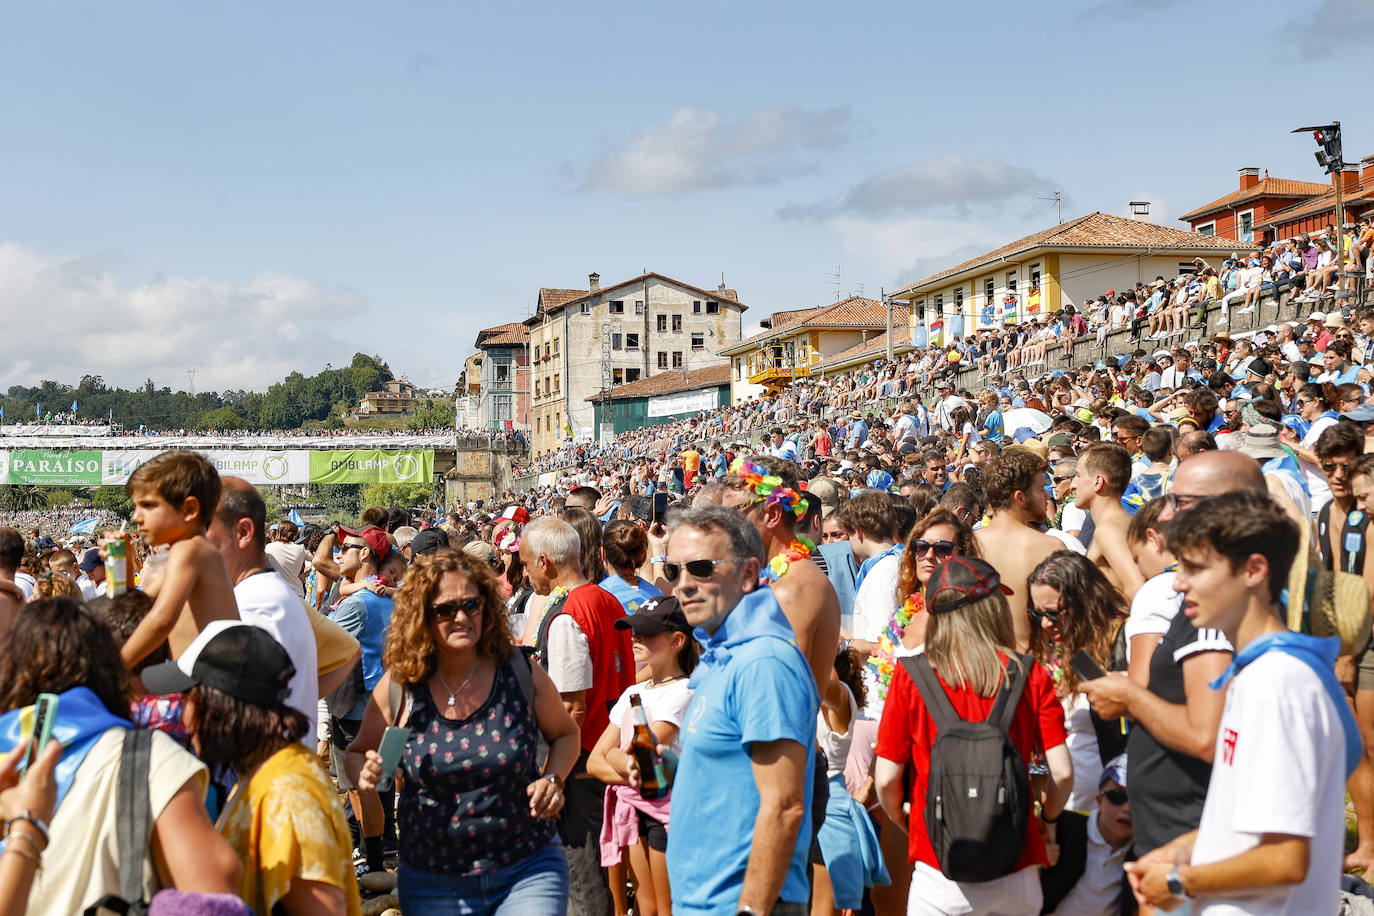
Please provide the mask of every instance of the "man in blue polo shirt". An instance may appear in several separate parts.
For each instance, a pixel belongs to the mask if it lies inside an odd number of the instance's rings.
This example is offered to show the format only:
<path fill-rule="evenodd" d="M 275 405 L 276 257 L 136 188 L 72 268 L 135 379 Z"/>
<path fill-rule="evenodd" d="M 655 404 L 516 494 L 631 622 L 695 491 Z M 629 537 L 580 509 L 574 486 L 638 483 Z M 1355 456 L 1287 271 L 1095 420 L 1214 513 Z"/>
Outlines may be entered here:
<path fill-rule="evenodd" d="M 675 804 L 670 817 L 667 859 L 675 913 L 729 916 L 742 912 L 800 916 L 808 911 L 807 856 L 811 839 L 812 764 L 819 699 L 811 669 L 795 642 L 794 632 L 769 588 L 756 588 L 764 552 L 758 533 L 745 515 L 721 506 L 682 510 L 673 516 L 664 570 L 682 609 L 705 649 L 690 681 L 694 694 L 681 730 L 682 754 L 674 785 Z"/>

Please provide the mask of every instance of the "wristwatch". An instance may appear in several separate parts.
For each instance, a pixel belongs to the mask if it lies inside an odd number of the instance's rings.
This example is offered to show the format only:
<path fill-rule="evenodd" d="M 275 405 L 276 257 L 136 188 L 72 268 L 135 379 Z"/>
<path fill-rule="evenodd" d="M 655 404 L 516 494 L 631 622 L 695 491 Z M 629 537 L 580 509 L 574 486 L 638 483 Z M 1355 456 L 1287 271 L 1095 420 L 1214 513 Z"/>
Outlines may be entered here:
<path fill-rule="evenodd" d="M 757 912 L 752 907 L 745 905 L 741 905 L 738 910 L 736 916 L 758 916 Z"/>
<path fill-rule="evenodd" d="M 564 789 L 564 780 L 556 773 L 548 773 L 541 775 L 540 779 L 546 780 L 554 784 L 560 791 Z"/>
<path fill-rule="evenodd" d="M 1180 898 L 1185 898 L 1189 897 L 1180 875 L 1179 866 L 1176 865 L 1171 871 L 1167 877 L 1167 889 L 1172 896 Z"/>

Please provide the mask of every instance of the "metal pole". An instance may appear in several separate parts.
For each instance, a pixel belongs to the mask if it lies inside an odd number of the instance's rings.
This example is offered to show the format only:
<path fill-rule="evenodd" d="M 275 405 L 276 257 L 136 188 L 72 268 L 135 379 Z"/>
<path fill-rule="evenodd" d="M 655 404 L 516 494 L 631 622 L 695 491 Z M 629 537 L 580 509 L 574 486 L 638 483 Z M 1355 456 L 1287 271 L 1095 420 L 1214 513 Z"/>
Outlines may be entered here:
<path fill-rule="evenodd" d="M 886 304 L 886 325 L 887 339 L 886 358 L 889 363 L 893 362 L 894 354 L 893 334 L 894 306 L 894 301 L 886 296 L 885 288 L 880 288 L 880 294 L 883 300 Z"/>
<path fill-rule="evenodd" d="M 1335 202 L 1335 225 L 1336 237 L 1335 241 L 1336 249 L 1335 255 L 1337 270 L 1336 296 L 1339 297 L 1343 287 L 1345 270 L 1344 261 L 1343 234 L 1344 211 L 1343 202 L 1343 187 L 1344 165 L 1343 161 L 1337 164 Z"/>

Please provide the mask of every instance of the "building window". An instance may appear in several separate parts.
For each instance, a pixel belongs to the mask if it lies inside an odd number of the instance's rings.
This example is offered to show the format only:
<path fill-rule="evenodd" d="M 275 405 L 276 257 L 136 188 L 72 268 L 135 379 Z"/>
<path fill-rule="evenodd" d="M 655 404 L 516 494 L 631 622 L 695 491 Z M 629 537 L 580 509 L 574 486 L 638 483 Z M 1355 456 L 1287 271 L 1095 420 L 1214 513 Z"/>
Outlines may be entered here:
<path fill-rule="evenodd" d="M 614 300 L 609 302 L 609 310 L 611 314 L 624 314 L 624 302 L 620 300 Z"/>
<path fill-rule="evenodd" d="M 554 427 L 561 437 L 562 431 L 561 417 L 561 413 L 556 413 L 554 420 Z"/>
<path fill-rule="evenodd" d="M 640 300 L 636 300 L 634 304 L 635 312 L 636 315 L 644 315 L 644 302 Z"/>
<path fill-rule="evenodd" d="M 553 343 L 553 355 L 557 357 L 560 353 L 560 338 L 555 337 Z"/>
<path fill-rule="evenodd" d="M 681 314 L 672 314 L 672 332 L 681 332 L 683 328 L 683 318 Z"/>
<path fill-rule="evenodd" d="M 1034 288 L 1038 288 L 1041 283 L 1041 271 L 1039 265 L 1034 265 L 1031 269 L 1031 286 Z"/>
<path fill-rule="evenodd" d="M 618 386 L 624 383 L 624 370 L 619 368 L 613 368 L 613 384 Z"/>
<path fill-rule="evenodd" d="M 537 400 L 541 398 L 541 392 L 539 380 L 535 380 L 534 387 L 534 398 Z"/>
<path fill-rule="evenodd" d="M 742 379 L 742 360 L 736 358 L 733 362 L 735 379 L 738 380 Z"/>
<path fill-rule="evenodd" d="M 536 416 L 536 433 L 542 432 L 542 417 Z"/>
<path fill-rule="evenodd" d="M 706 301 L 706 314 L 718 314 L 720 310 L 719 303 L 714 301 Z"/>
<path fill-rule="evenodd" d="M 668 329 L 668 316 L 661 314 L 656 317 L 656 328 L 658 332 L 666 332 Z"/>
<path fill-rule="evenodd" d="M 924 320 L 925 314 L 926 304 L 924 299 L 915 301 L 915 307 L 918 320 Z"/>
<path fill-rule="evenodd" d="M 554 391 L 557 392 L 561 390 L 561 375 L 556 375 L 553 377 L 554 385 Z"/>
<path fill-rule="evenodd" d="M 679 369 L 683 367 L 683 351 L 674 351 L 672 354 L 672 368 Z"/>
<path fill-rule="evenodd" d="M 666 351 L 659 351 L 657 354 L 657 365 L 659 369 L 668 369 L 668 355 Z"/>
<path fill-rule="evenodd" d="M 494 366 L 495 372 L 495 381 L 499 384 L 503 384 L 509 381 L 509 364 L 498 364 Z"/>
<path fill-rule="evenodd" d="M 611 335 L 612 339 L 612 349 L 617 350 L 623 349 L 623 338 L 621 333 L 614 333 Z"/>
<path fill-rule="evenodd" d="M 544 358 L 546 359 L 550 358 L 551 352 L 550 343 L 546 341 L 544 345 Z"/>
<path fill-rule="evenodd" d="M 1007 288 L 1010 293 L 1015 293 L 1017 289 L 1017 275 L 1016 271 L 1009 271 L 1007 274 Z"/>
<path fill-rule="evenodd" d="M 702 302 L 699 300 L 693 300 L 693 314 L 700 314 L 702 311 Z"/>
<path fill-rule="evenodd" d="M 960 287 L 956 288 L 954 295 L 954 300 L 956 311 L 962 311 L 964 300 L 964 291 L 961 285 Z"/>
<path fill-rule="evenodd" d="M 1207 236 L 1215 236 L 1216 232 L 1216 226 L 1215 222 L 1200 225 L 1194 230 L 1199 234 Z"/>
<path fill-rule="evenodd" d="M 1178 262 L 1178 275 L 1195 275 L 1198 269 L 1196 264 L 1191 261 L 1186 262 Z"/>
<path fill-rule="evenodd" d="M 639 368 L 629 368 L 625 370 L 625 382 L 629 383 L 637 381 L 640 379 L 641 371 Z"/>
<path fill-rule="evenodd" d="M 551 379 L 547 375 L 544 379 L 544 389 L 547 394 L 551 394 L 552 390 Z"/>
<path fill-rule="evenodd" d="M 1239 236 L 1240 240 L 1248 242 L 1252 240 L 1254 227 L 1253 214 L 1253 210 L 1239 213 Z"/>
<path fill-rule="evenodd" d="M 691 346 L 693 350 L 705 350 L 704 339 L 704 333 L 693 333 L 691 336 Z"/>
<path fill-rule="evenodd" d="M 943 315 L 944 298 L 943 294 L 937 294 L 934 298 L 934 308 L 936 309 L 937 315 Z"/>
<path fill-rule="evenodd" d="M 640 335 L 637 333 L 627 333 L 624 337 L 626 350 L 638 350 L 640 347 Z"/>
<path fill-rule="evenodd" d="M 985 298 L 988 303 L 991 303 L 995 297 L 995 279 L 992 277 L 986 277 L 984 283 L 984 292 Z"/>

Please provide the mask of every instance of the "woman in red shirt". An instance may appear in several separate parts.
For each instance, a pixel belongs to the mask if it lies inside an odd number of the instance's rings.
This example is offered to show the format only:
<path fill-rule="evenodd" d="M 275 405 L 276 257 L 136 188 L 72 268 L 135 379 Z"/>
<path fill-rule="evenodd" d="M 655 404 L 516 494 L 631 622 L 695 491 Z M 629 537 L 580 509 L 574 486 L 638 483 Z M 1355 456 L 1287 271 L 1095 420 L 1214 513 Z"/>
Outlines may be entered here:
<path fill-rule="evenodd" d="M 920 693 L 904 665 L 896 668 L 886 699 L 876 746 L 875 780 L 882 806 L 895 824 L 908 824 L 908 858 L 914 865 L 907 914 L 1038 914 L 1042 901 L 1038 868 L 1051 864 L 1044 843 L 1055 839 L 1055 824 L 1072 787 L 1072 762 L 1066 743 L 1063 712 L 1049 675 L 1030 659 L 1025 687 L 1011 722 L 1009 738 L 1023 760 L 1029 761 L 1036 751 L 1043 751 L 1051 772 L 1040 816 L 1029 817 L 1020 855 L 1010 874 L 984 882 L 956 882 L 944 876 L 928 833 L 925 818 L 927 781 L 936 729 Z M 1011 664 L 1018 664 L 1005 589 L 992 566 L 974 557 L 952 557 L 935 570 L 927 586 L 925 602 L 930 612 L 924 651 L 955 711 L 967 721 L 986 721 Z M 903 774 L 910 763 L 910 781 Z"/>

